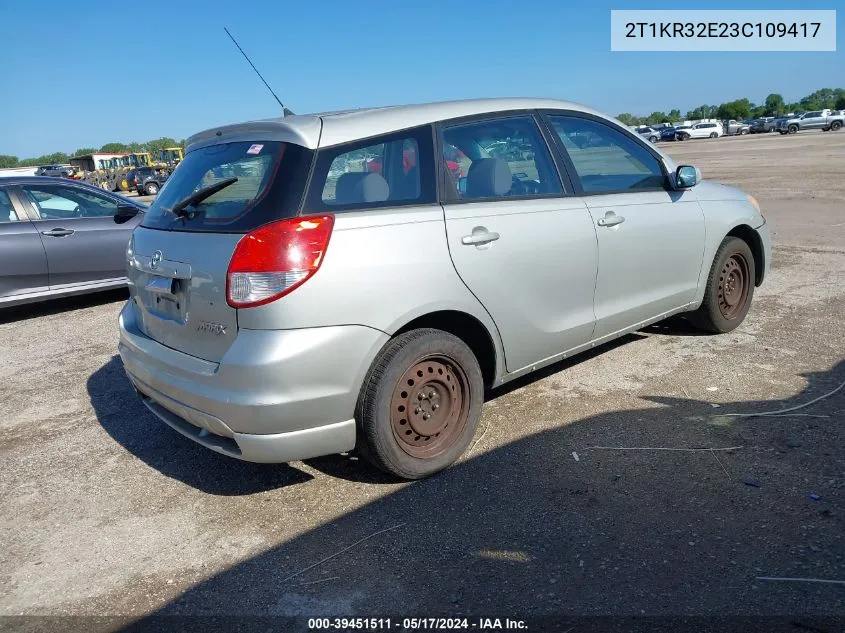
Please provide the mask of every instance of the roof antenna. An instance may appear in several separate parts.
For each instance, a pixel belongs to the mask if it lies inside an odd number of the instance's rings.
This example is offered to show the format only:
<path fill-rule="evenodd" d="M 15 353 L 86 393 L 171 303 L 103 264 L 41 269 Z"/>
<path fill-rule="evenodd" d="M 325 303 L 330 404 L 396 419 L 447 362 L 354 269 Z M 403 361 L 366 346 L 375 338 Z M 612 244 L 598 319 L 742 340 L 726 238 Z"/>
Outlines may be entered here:
<path fill-rule="evenodd" d="M 224 30 L 231 39 L 235 45 L 240 51 L 244 57 L 270 92 L 282 108 L 283 112 L 283 116 L 289 116 L 295 114 L 283 105 L 281 101 L 254 65 L 238 43 L 225 26 Z"/>

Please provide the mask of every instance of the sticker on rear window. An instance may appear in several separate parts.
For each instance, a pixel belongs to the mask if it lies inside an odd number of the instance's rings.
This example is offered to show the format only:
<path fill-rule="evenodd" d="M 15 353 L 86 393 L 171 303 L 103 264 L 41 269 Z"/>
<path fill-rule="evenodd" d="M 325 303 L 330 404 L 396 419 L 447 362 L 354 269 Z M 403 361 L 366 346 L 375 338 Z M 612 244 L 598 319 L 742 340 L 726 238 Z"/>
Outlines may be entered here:
<path fill-rule="evenodd" d="M 246 152 L 247 154 L 251 154 L 256 155 L 260 153 L 263 148 L 263 144 L 252 144 Z"/>

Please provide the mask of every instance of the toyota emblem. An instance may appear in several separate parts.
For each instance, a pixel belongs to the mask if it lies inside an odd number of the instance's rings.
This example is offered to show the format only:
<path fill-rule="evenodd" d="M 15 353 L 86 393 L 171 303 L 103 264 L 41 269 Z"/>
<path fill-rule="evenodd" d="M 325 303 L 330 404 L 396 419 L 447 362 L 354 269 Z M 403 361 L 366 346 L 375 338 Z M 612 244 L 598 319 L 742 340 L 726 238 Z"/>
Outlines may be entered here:
<path fill-rule="evenodd" d="M 161 250 L 156 250 L 152 255 L 150 262 L 150 268 L 153 270 L 157 269 L 162 260 L 162 254 Z"/>

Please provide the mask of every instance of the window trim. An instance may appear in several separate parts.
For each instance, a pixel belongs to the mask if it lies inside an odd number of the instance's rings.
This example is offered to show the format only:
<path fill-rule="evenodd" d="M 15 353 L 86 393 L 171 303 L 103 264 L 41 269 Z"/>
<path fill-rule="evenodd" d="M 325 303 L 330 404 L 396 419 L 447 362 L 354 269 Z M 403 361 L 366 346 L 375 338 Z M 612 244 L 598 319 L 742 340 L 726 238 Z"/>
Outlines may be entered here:
<path fill-rule="evenodd" d="M 512 109 L 471 115 L 440 120 L 435 123 L 435 155 L 439 173 L 438 182 L 440 189 L 439 203 L 443 205 L 453 205 L 551 199 L 578 196 L 566 166 L 560 162 L 550 139 L 537 109 Z M 539 137 L 551 160 L 552 172 L 557 177 L 561 192 L 516 196 L 460 199 L 452 191 L 443 157 L 442 131 L 447 128 L 471 123 L 509 119 L 513 118 L 528 118 L 533 121 L 539 133 Z"/>
<path fill-rule="evenodd" d="M 17 189 L 16 194 L 18 198 L 20 205 L 25 211 L 28 217 L 32 221 L 57 221 L 56 219 L 44 218 L 40 215 L 39 207 L 31 201 L 31 195 L 27 191 L 28 186 L 37 188 L 50 187 L 64 188 L 73 192 L 78 191 L 84 194 L 95 196 L 98 195 L 111 200 L 117 206 L 126 202 L 130 204 L 136 204 L 131 202 L 123 200 L 110 192 L 100 191 L 90 191 L 84 188 L 75 186 L 71 184 L 57 183 L 45 183 L 43 184 L 26 182 L 17 184 Z M 66 222 L 85 220 L 108 218 L 113 218 L 114 214 L 109 215 L 95 216 L 86 216 L 63 218 L 61 220 Z M 56 193 L 55 195 L 62 197 L 60 193 Z"/>
<path fill-rule="evenodd" d="M 377 134 L 347 142 L 317 148 L 314 154 L 303 197 L 299 209 L 299 215 L 332 214 L 341 214 L 375 210 L 433 206 L 438 204 L 439 194 L 437 164 L 428 164 L 431 171 L 431 179 L 428 183 L 420 169 L 420 199 L 388 200 L 380 202 L 366 202 L 353 205 L 333 206 L 322 201 L 322 193 L 325 186 L 325 180 L 316 178 L 322 166 L 321 155 L 328 153 L 333 156 L 332 161 L 344 153 L 374 145 L 412 138 L 417 142 L 418 165 L 425 163 L 421 158 L 426 148 L 431 149 L 433 158 L 435 150 L 433 124 L 428 123 L 386 133 Z"/>
<path fill-rule="evenodd" d="M 562 160 L 572 175 L 572 181 L 577 195 L 581 197 L 649 192 L 669 192 L 676 191 L 670 186 L 671 176 L 663 157 L 657 153 L 647 140 L 617 124 L 602 117 L 585 112 L 560 109 L 541 109 L 539 113 L 544 123 L 552 135 L 556 151 L 560 153 Z M 584 190 L 580 177 L 568 152 L 554 129 L 551 117 L 562 116 L 585 119 L 603 125 L 620 132 L 645 150 L 657 161 L 664 176 L 664 184 L 659 187 L 653 187 L 634 189 L 624 189 L 589 192 Z"/>

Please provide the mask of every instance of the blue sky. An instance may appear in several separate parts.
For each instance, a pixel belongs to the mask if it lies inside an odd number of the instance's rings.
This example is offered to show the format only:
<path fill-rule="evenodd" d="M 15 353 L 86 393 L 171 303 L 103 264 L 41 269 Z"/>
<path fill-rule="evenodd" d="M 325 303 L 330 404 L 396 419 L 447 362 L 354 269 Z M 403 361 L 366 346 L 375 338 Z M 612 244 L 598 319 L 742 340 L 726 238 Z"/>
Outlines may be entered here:
<path fill-rule="evenodd" d="M 280 109 L 222 30 L 229 28 L 288 107 L 297 112 L 488 96 L 537 96 L 569 99 L 612 113 L 647 114 L 655 110 L 682 109 L 744 97 L 760 102 L 772 91 L 792 101 L 822 87 L 845 87 L 845 53 L 841 35 L 835 53 L 642 53 L 610 51 L 610 8 L 682 9 L 678 2 L 625 2 L 542 0 L 521 3 L 513 0 L 326 0 L 322 2 L 154 0 L 125 4 L 99 1 L 42 3 L 0 0 L 0 24 L 4 25 L 3 97 L 0 101 L 0 153 L 25 157 L 118 141 L 142 141 L 161 136 L 181 138 L 216 124 L 278 115 Z M 804 3 L 750 0 L 739 3 L 696 3 L 695 9 L 839 9 L 838 32 L 844 32 L 840 2 Z"/>

